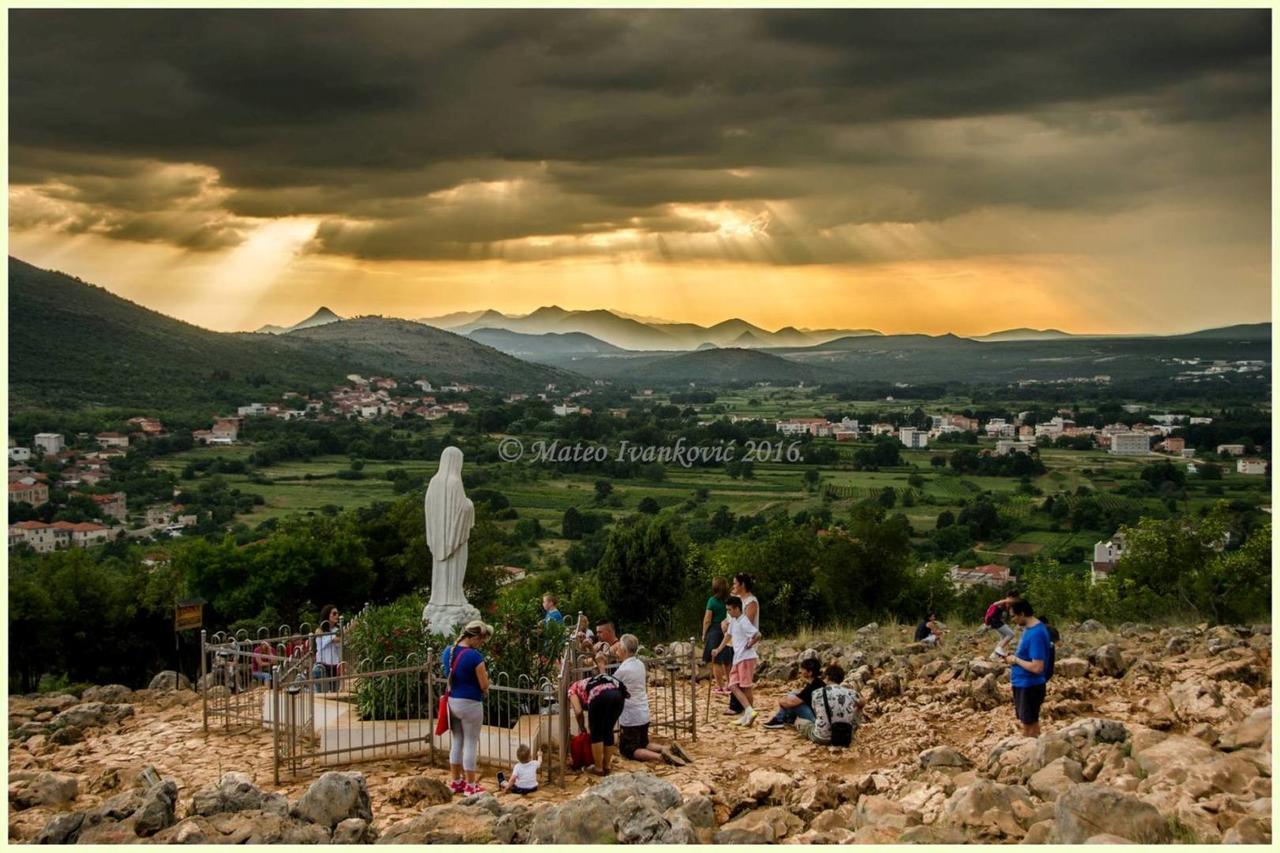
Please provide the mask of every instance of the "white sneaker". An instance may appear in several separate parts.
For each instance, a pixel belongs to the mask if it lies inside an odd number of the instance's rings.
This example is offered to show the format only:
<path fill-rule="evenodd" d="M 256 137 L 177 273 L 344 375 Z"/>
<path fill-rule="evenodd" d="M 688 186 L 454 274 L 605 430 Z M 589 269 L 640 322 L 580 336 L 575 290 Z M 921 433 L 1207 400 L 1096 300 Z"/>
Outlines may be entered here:
<path fill-rule="evenodd" d="M 737 724 L 745 727 L 750 726 L 758 715 L 758 712 L 753 708 L 749 708 L 744 711 L 742 716 L 735 721 Z"/>

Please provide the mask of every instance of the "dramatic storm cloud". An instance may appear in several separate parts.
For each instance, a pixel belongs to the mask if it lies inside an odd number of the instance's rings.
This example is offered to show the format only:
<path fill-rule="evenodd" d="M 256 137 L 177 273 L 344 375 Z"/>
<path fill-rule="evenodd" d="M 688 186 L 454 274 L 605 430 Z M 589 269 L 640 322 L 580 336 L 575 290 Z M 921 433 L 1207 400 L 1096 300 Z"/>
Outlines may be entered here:
<path fill-rule="evenodd" d="M 199 317 L 212 326 L 287 320 L 320 297 L 358 311 L 425 315 L 455 308 L 527 309 L 549 301 L 706 321 L 737 313 L 771 325 L 878 324 L 891 330 L 1033 324 L 1158 331 L 1269 314 L 1270 13 L 1266 11 L 421 11 L 17 11 L 10 12 L 11 238 L 18 254 L 85 275 L 116 270 L 104 283 L 191 319 L 223 269 L 272 270 L 232 308 Z M 726 305 L 722 288 L 753 283 L 737 306 Z M 985 305 L 955 314 L 956 292 Z M 796 288 L 808 286 L 812 304 L 794 307 Z"/>

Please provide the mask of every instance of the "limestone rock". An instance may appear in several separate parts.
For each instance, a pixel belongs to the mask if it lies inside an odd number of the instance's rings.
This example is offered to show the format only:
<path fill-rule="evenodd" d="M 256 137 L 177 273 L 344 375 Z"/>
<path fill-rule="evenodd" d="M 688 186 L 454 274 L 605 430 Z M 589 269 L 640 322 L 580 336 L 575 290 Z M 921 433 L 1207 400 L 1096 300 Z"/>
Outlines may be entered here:
<path fill-rule="evenodd" d="M 248 810 L 263 810 L 264 793 L 258 789 L 247 774 L 236 772 L 228 772 L 223 775 L 219 782 L 195 792 L 191 800 L 190 815 L 208 816 L 221 813 L 231 813 Z"/>
<path fill-rule="evenodd" d="M 1067 788 L 1056 800 L 1054 814 L 1054 842 L 1066 844 L 1081 843 L 1100 833 L 1108 833 L 1144 843 L 1166 843 L 1170 836 L 1167 822 L 1154 807 L 1132 795 L 1095 784 L 1076 784 Z"/>
<path fill-rule="evenodd" d="M 60 807 L 71 802 L 78 796 L 78 781 L 74 775 L 44 771 L 36 774 L 31 778 L 12 783 L 9 787 L 9 801 L 15 808 L 20 810 L 40 806 Z"/>
<path fill-rule="evenodd" d="M 671 825 L 655 807 L 648 800 L 633 796 L 624 801 L 618 809 L 615 818 L 615 828 L 617 841 L 626 844 L 646 844 L 658 842 L 669 832 Z"/>
<path fill-rule="evenodd" d="M 102 726 L 134 716 L 135 710 L 131 704 L 112 704 L 97 701 L 78 704 L 65 709 L 53 720 L 54 728 L 73 726 L 83 729 Z"/>
<path fill-rule="evenodd" d="M 1090 655 L 1090 660 L 1101 674 L 1117 678 L 1123 676 L 1127 667 L 1127 662 L 1124 654 L 1120 646 L 1113 643 L 1108 643 L 1095 649 Z"/>
<path fill-rule="evenodd" d="M 1271 840 L 1269 822 L 1252 817 L 1244 817 L 1235 823 L 1222 837 L 1223 844 L 1269 844 Z"/>
<path fill-rule="evenodd" d="M 84 820 L 84 813 L 80 812 L 57 815 L 48 821 L 32 840 L 33 844 L 67 844 L 74 843 Z"/>
<path fill-rule="evenodd" d="M 1054 677 L 1063 679 L 1084 677 L 1088 672 L 1090 666 L 1087 659 L 1076 657 L 1069 657 L 1055 661 L 1054 672 Z"/>
<path fill-rule="evenodd" d="M 1183 735 L 1172 735 L 1159 742 L 1133 755 L 1143 772 L 1149 775 L 1174 767 L 1185 767 L 1208 763 L 1214 759 L 1216 752 L 1198 739 Z"/>
<path fill-rule="evenodd" d="M 192 685 L 189 679 L 180 673 L 170 670 L 166 670 L 155 675 L 149 684 L 148 689 L 157 692 L 165 692 L 177 690 L 190 690 Z"/>
<path fill-rule="evenodd" d="M 1271 732 L 1271 706 L 1254 710 L 1244 721 L 1227 731 L 1221 738 L 1219 746 L 1224 750 L 1229 751 L 1240 749 L 1269 747 Z"/>
<path fill-rule="evenodd" d="M 531 841 L 536 844 L 597 844 L 616 843 L 617 838 L 614 826 L 614 809 L 604 798 L 582 795 L 563 804 L 546 810 L 535 818 L 530 831 Z"/>
<path fill-rule="evenodd" d="M 340 822 L 334 830 L 332 842 L 336 844 L 364 844 L 373 843 L 377 836 L 369 822 L 359 818 L 349 818 Z"/>
<path fill-rule="evenodd" d="M 919 755 L 920 766 L 924 769 L 941 768 L 949 768 L 968 769 L 973 766 L 972 762 L 956 750 L 945 746 L 938 746 L 926 750 Z"/>
<path fill-rule="evenodd" d="M 1087 619 L 1079 626 L 1078 630 L 1082 633 L 1098 633 L 1106 631 L 1105 626 L 1096 620 L 1092 619 Z"/>
<path fill-rule="evenodd" d="M 752 845 L 769 843 L 769 839 L 758 833 L 736 828 L 732 829 L 726 828 L 714 834 L 714 843 L 718 845 Z"/>
<path fill-rule="evenodd" d="M 1029 779 L 1028 786 L 1033 793 L 1047 801 L 1053 801 L 1072 784 L 1083 781 L 1083 770 L 1079 762 L 1064 756 L 1056 759 L 1035 772 Z"/>
<path fill-rule="evenodd" d="M 748 812 L 723 827 L 724 832 L 739 830 L 756 835 L 764 839 L 766 843 L 775 843 L 788 836 L 800 833 L 805 828 L 802 820 L 783 807 L 771 807 Z"/>
<path fill-rule="evenodd" d="M 786 802 L 788 793 L 797 785 L 793 776 L 779 772 L 765 769 L 758 769 L 753 771 L 748 775 L 745 792 L 748 797 L 759 802 L 774 804 L 781 804 Z"/>
<path fill-rule="evenodd" d="M 148 837 L 176 823 L 176 809 L 178 790 L 176 783 L 172 780 L 167 780 L 149 788 L 143 797 L 141 805 L 133 815 L 135 832 L 139 837 Z"/>
<path fill-rule="evenodd" d="M 133 691 L 125 685 L 117 684 L 110 684 L 101 686 L 92 686 L 85 689 L 80 700 L 84 702 L 100 702 L 108 704 L 117 704 L 126 703 L 131 699 Z"/>
<path fill-rule="evenodd" d="M 356 772 L 343 772 L 331 771 L 325 773 L 311 785 L 291 811 L 293 816 L 308 822 L 332 829 L 343 820 L 350 818 L 359 818 L 372 822 L 372 813 L 369 795 L 363 774 Z"/>
<path fill-rule="evenodd" d="M 432 776 L 420 775 L 396 778 L 392 781 L 387 799 L 393 804 L 401 806 L 432 805 L 450 802 L 452 798 L 452 792 L 446 783 Z"/>
<path fill-rule="evenodd" d="M 1023 835 L 1033 809 L 1029 796 L 1023 787 L 1002 784 L 985 779 L 979 779 L 970 785 L 957 789 L 947 801 L 944 810 L 945 818 L 956 827 L 976 832 L 980 838 L 1018 838 Z M 1020 821 L 1019 814 L 1024 815 Z"/>
<path fill-rule="evenodd" d="M 636 796 L 642 799 L 652 800 L 659 809 L 665 810 L 679 804 L 681 800 L 680 793 L 673 785 L 649 773 L 638 772 L 636 773 L 614 773 L 587 790 L 582 796 L 590 796 L 603 799 L 613 806 L 618 806 L 629 797 Z"/>

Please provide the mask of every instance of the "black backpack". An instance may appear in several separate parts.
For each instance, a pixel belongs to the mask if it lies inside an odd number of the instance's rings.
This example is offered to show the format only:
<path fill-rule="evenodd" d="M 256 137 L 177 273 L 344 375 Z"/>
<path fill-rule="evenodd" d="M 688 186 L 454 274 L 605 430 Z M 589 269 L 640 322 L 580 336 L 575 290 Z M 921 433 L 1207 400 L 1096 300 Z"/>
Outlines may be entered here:
<path fill-rule="evenodd" d="M 830 745 L 840 747 L 847 747 L 851 745 L 853 738 L 854 727 L 852 723 L 842 721 L 838 722 L 833 720 L 833 715 L 828 695 L 828 690 L 826 686 L 821 689 L 824 707 L 830 726 Z"/>
<path fill-rule="evenodd" d="M 619 690 L 622 699 L 625 700 L 630 698 L 629 690 L 621 680 L 610 674 L 597 674 L 590 679 L 586 686 L 586 691 L 588 695 L 597 687 L 603 684 Z"/>
<path fill-rule="evenodd" d="M 1056 654 L 1056 642 L 1060 633 L 1048 623 L 1042 621 L 1049 636 L 1049 641 L 1045 659 L 1043 673 L 1046 683 L 1053 677 Z"/>

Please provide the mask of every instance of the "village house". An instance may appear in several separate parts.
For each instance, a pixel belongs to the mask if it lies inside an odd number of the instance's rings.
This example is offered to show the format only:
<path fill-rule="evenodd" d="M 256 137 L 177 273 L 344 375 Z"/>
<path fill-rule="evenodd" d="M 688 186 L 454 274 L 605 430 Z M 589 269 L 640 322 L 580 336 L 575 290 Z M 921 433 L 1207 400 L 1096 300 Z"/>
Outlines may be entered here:
<path fill-rule="evenodd" d="M 960 589 L 982 585 L 999 589 L 1003 589 L 1012 583 L 1013 579 L 1008 567 L 997 564 L 989 564 L 972 568 L 963 568 L 958 565 L 951 566 L 949 570 L 949 577 L 954 587 Z"/>
<path fill-rule="evenodd" d="M 267 407 L 260 403 L 253 403 L 248 405 L 238 407 L 237 411 L 237 415 L 241 417 L 258 416 L 267 414 Z"/>
<path fill-rule="evenodd" d="M 236 443 L 241 422 L 239 417 L 215 418 L 211 431 L 210 443 Z"/>
<path fill-rule="evenodd" d="M 1185 449 L 1185 439 L 1181 437 L 1175 437 L 1171 436 L 1164 439 L 1157 447 L 1167 453 L 1178 453 L 1180 456 Z"/>
<path fill-rule="evenodd" d="M 1033 445 L 1028 444 L 1030 443 L 1007 439 L 1002 439 L 997 441 L 994 453 L 997 456 L 1006 456 L 1012 453 L 1028 453 Z"/>
<path fill-rule="evenodd" d="M 906 448 L 919 449 L 926 448 L 928 444 L 928 432 L 924 430 L 908 427 L 902 427 L 898 433 L 899 440 Z"/>
<path fill-rule="evenodd" d="M 888 435 L 892 436 L 895 432 L 895 428 L 892 424 L 881 422 L 872 425 L 870 430 L 873 437 L 884 435 Z"/>
<path fill-rule="evenodd" d="M 1110 538 L 1095 543 L 1093 559 L 1091 563 L 1091 582 L 1095 583 L 1106 580 L 1123 554 L 1125 545 L 1125 539 L 1123 533 L 1117 533 Z"/>
<path fill-rule="evenodd" d="M 120 491 L 116 493 L 90 495 L 91 500 L 97 505 L 104 515 L 122 521 L 127 518 L 127 508 L 126 495 Z"/>
<path fill-rule="evenodd" d="M 412 383 L 424 392 L 429 393 L 434 391 L 435 389 L 429 381 L 424 379 L 420 379 Z"/>
<path fill-rule="evenodd" d="M 9 526 L 9 547 L 25 544 L 29 546 L 38 553 L 49 553 L 59 548 L 60 532 L 49 524 L 37 521 L 22 521 Z"/>
<path fill-rule="evenodd" d="M 1245 452 L 1245 446 L 1242 444 L 1221 444 L 1217 446 L 1216 452 L 1221 455 L 1243 456 Z"/>
<path fill-rule="evenodd" d="M 1189 424 L 1194 425 L 1207 425 L 1212 424 L 1213 418 L 1209 417 L 1195 416 L 1189 417 Z"/>
<path fill-rule="evenodd" d="M 1237 473 L 1247 475 L 1266 475 L 1268 464 L 1266 460 L 1254 458 L 1242 458 L 1237 461 Z"/>
<path fill-rule="evenodd" d="M 576 405 L 566 404 L 557 404 L 553 406 L 553 414 L 558 417 L 564 417 L 573 414 L 579 413 L 580 407 Z"/>
<path fill-rule="evenodd" d="M 1029 442 L 1035 441 L 1036 433 L 1035 428 L 1031 426 L 1019 426 L 1017 432 L 1017 436 L 1019 440 Z"/>
<path fill-rule="evenodd" d="M 1138 456 L 1147 455 L 1150 451 L 1150 437 L 1147 433 L 1135 432 L 1117 433 L 1111 436 L 1111 442 L 1110 453 L 1114 455 L 1127 455 Z"/>
<path fill-rule="evenodd" d="M 8 449 L 8 456 L 10 461 L 22 463 L 30 460 L 32 454 L 30 449 L 25 447 L 10 446 Z"/>
<path fill-rule="evenodd" d="M 358 374 L 351 374 L 346 376 L 346 379 L 354 385 L 361 386 L 369 386 L 369 380 L 365 379 Z"/>
<path fill-rule="evenodd" d="M 378 389 L 389 390 L 393 390 L 398 387 L 398 383 L 394 378 L 380 377 L 373 377 L 371 380 L 371 384 Z"/>
<path fill-rule="evenodd" d="M 65 447 L 64 437 L 60 434 L 54 433 L 39 433 L 34 436 L 33 443 L 42 455 L 55 455 L 63 451 Z"/>
<path fill-rule="evenodd" d="M 163 434 L 163 425 L 158 419 L 140 416 L 129 419 L 127 423 L 133 430 L 143 433 L 147 438 L 156 437 Z"/>
<path fill-rule="evenodd" d="M 9 502 L 14 503 L 27 503 L 34 507 L 47 503 L 49 498 L 49 490 L 46 484 L 32 478 L 25 478 L 16 482 L 9 482 Z"/>
<path fill-rule="evenodd" d="M 979 428 L 979 421 L 975 418 L 968 417 L 963 415 L 953 415 L 950 419 L 950 425 L 969 432 L 977 432 Z"/>
<path fill-rule="evenodd" d="M 103 525 L 95 522 L 61 522 L 54 522 L 51 526 L 59 530 L 65 531 L 69 536 L 70 547 L 85 548 L 108 541 L 110 534 L 110 529 Z"/>
<path fill-rule="evenodd" d="M 102 432 L 95 435 L 95 440 L 100 447 L 107 448 L 121 448 L 128 447 L 129 443 L 129 439 L 128 435 L 117 432 Z"/>

